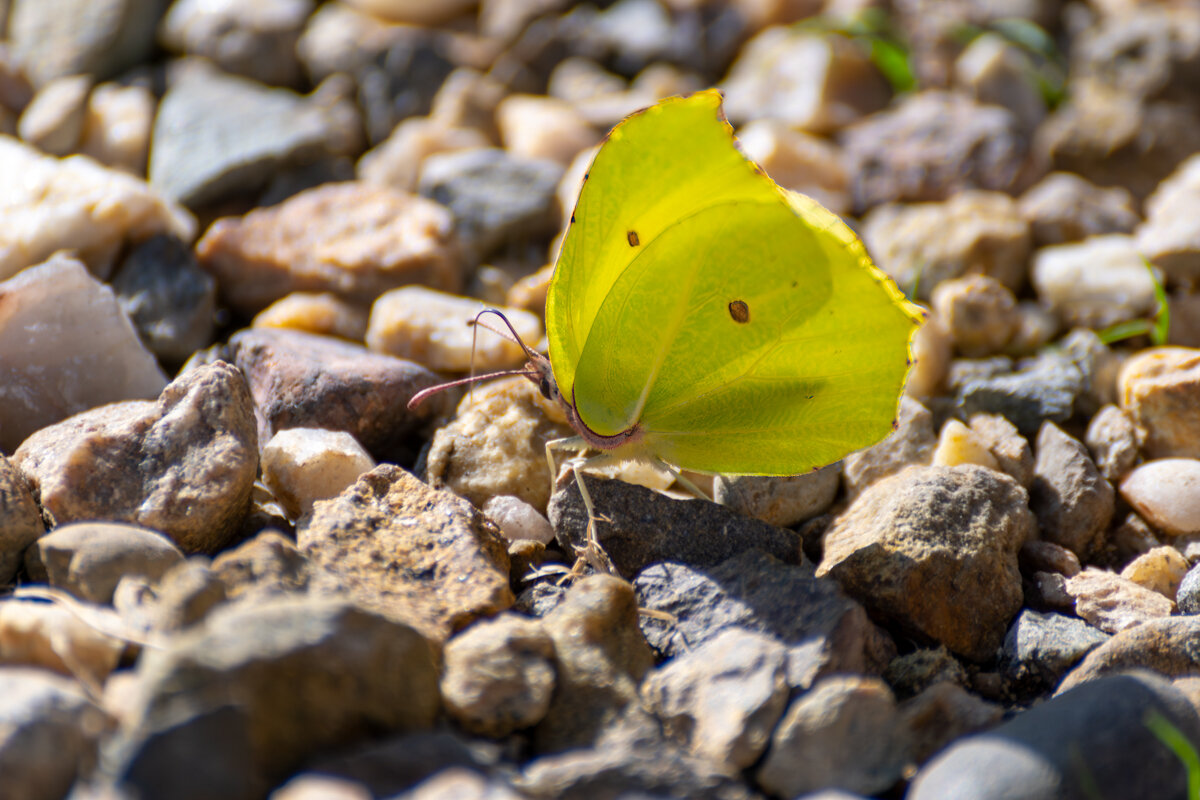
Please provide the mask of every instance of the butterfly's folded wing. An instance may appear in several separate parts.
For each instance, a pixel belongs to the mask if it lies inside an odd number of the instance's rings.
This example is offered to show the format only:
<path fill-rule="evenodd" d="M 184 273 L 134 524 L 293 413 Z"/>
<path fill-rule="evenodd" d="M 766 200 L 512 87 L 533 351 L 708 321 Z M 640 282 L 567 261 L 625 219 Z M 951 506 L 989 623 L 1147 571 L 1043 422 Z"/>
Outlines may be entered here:
<path fill-rule="evenodd" d="M 596 316 L 608 293 L 643 245 L 679 220 L 720 201 L 759 196 L 763 177 L 732 145 L 732 131 L 720 113 L 721 93 L 711 89 L 682 98 L 672 98 L 629 117 L 610 133 L 592 164 L 564 240 L 547 297 L 547 333 L 555 377 L 560 389 L 569 394 L 575 382 L 575 370 Z"/>

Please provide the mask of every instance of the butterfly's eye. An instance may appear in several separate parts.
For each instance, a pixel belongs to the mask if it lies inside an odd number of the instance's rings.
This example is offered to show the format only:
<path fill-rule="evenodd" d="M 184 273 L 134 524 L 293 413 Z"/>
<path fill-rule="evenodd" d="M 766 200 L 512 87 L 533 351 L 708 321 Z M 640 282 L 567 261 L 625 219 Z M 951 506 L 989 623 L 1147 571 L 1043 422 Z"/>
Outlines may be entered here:
<path fill-rule="evenodd" d="M 552 401 L 557 401 L 557 397 L 558 393 L 556 384 L 554 380 L 548 376 L 543 376 L 539 383 L 540 390 L 544 397 Z"/>

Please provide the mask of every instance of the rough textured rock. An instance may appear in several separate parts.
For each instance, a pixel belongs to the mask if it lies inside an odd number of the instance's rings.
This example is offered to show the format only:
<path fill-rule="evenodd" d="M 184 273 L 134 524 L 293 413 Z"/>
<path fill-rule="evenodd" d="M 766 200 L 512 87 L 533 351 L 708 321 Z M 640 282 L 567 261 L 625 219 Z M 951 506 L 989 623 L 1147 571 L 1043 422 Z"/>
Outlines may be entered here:
<path fill-rule="evenodd" d="M 841 466 L 837 463 L 803 475 L 783 477 L 737 476 L 718 476 L 714 483 L 714 501 L 773 525 L 790 527 L 825 512 L 833 502 L 840 484 Z"/>
<path fill-rule="evenodd" d="M 672 622 L 645 615 L 639 622 L 649 642 L 665 656 L 682 657 L 730 627 L 768 634 L 788 647 L 788 682 L 794 689 L 805 690 L 822 676 L 838 673 L 879 674 L 895 654 L 895 644 L 869 620 L 862 606 L 847 597 L 834 580 L 813 578 L 812 566 L 787 564 L 759 550 L 750 550 L 713 567 L 699 568 L 667 560 L 641 571 L 635 582 L 640 607 L 672 616 Z"/>
<path fill-rule="evenodd" d="M 1067 547 L 1085 561 L 1099 544 L 1112 518 L 1115 495 L 1113 488 L 1101 474 L 1082 443 L 1065 433 L 1051 422 L 1044 422 L 1039 432 L 1036 445 L 1035 476 L 1029 490 L 1029 505 L 1037 517 L 1041 534 L 1045 539 Z"/>
<path fill-rule="evenodd" d="M 129 401 L 84 412 L 32 435 L 14 454 L 13 461 L 35 491 L 43 508 L 58 523 L 98 519 L 125 522 L 160 531 L 186 552 L 213 552 L 229 542 L 247 511 L 259 458 L 251 399 L 241 372 L 227 363 L 219 362 L 184 373 L 164 390 L 157 401 Z"/>
<path fill-rule="evenodd" d="M 1097 628 L 1108 633 L 1116 633 L 1154 619 L 1170 616 L 1173 609 L 1173 602 L 1159 593 L 1146 588 L 1126 578 L 1094 568 L 1089 568 L 1066 581 L 1066 591 L 1074 600 L 1075 613 Z"/>
<path fill-rule="evenodd" d="M 556 682 L 554 643 L 540 622 L 512 614 L 503 614 L 489 620 L 481 621 L 448 641 L 444 653 L 444 668 L 440 686 L 447 713 L 469 732 L 499 738 L 541 722 L 550 705 Z"/>
<path fill-rule="evenodd" d="M 1108 641 L 1111 637 L 1079 619 L 1056 613 L 1043 613 L 1025 608 L 1014 621 L 1007 634 L 1001 659 L 1001 668 L 1011 690 L 1022 697 L 1038 695 L 1056 686 L 1064 674 L 1088 653 Z"/>
<path fill-rule="evenodd" d="M 508 579 L 509 564 L 506 548 L 493 524 L 467 502 L 447 492 L 434 490 L 395 465 L 384 464 L 367 473 L 335 498 L 317 503 L 311 515 L 302 520 L 297 531 L 297 544 L 306 557 L 335 576 L 338 589 L 366 607 L 418 629 L 433 641 L 442 642 L 454 631 L 475 620 L 507 609 L 514 601 Z"/>
<path fill-rule="evenodd" d="M 344 747 L 378 731 L 399 732 L 430 728 L 440 705 L 432 646 L 412 629 L 336 600 L 283 599 L 260 605 L 237 603 L 212 616 L 205 626 L 174 640 L 168 648 L 146 653 L 139 663 L 131 726 L 125 734 L 117 774 L 124 785 L 160 796 L 172 796 L 190 781 L 201 786 L 222 778 L 185 768 L 194 753 L 170 747 L 172 738 L 181 743 L 216 721 L 232 740 L 244 742 L 252 776 L 261 787 L 287 774 L 304 759 L 331 746 Z"/>
<path fill-rule="evenodd" d="M 749 549 L 759 549 L 785 561 L 799 564 L 803 559 L 799 537 L 791 531 L 737 513 L 723 506 L 699 500 L 675 500 L 650 489 L 621 482 L 585 477 L 594 506 L 601 518 L 596 525 L 598 541 L 621 575 L 632 577 L 649 565 L 670 559 L 698 567 L 712 566 Z M 587 516 L 576 482 L 572 481 L 551 498 L 548 514 L 563 549 L 583 547 L 586 540 Z"/>
<path fill-rule="evenodd" d="M 873 612 L 915 634 L 942 642 L 952 651 L 976 660 L 989 659 L 1002 641 L 1009 622 L 1021 606 L 1021 588 L 1016 556 L 1020 546 L 1035 535 L 1035 521 L 1027 506 L 1027 493 L 1008 476 L 977 466 L 954 467 L 915 467 L 872 485 L 837 519 L 825 535 L 825 553 L 816 575 L 830 575 Z"/>
<path fill-rule="evenodd" d="M 1089 653 L 1064 679 L 1057 689 L 1061 693 L 1075 686 L 1118 671 L 1139 668 L 1150 670 L 1168 679 L 1193 674 L 1197 671 L 1200 659 L 1197 655 L 1200 641 L 1200 617 L 1188 615 L 1147 620 L 1143 623 L 1123 630 Z"/>
<path fill-rule="evenodd" d="M 8 458 L 0 453 L 0 584 L 6 584 L 14 578 L 20 565 L 26 548 L 45 532 L 45 526 L 37 506 L 25 482 Z"/>
<path fill-rule="evenodd" d="M 1128 360 L 1121 369 L 1118 389 L 1120 406 L 1132 418 L 1139 429 L 1139 443 L 1145 458 L 1152 459 L 1176 457 L 1200 458 L 1200 350 L 1176 347 L 1145 349 Z"/>

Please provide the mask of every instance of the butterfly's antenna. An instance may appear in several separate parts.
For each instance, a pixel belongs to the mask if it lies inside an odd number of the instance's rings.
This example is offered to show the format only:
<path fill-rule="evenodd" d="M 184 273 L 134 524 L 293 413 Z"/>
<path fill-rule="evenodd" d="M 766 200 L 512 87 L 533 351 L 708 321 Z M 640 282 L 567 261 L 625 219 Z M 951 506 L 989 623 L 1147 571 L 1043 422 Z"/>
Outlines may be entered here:
<path fill-rule="evenodd" d="M 472 385 L 481 381 L 493 378 L 520 375 L 528 376 L 532 373 L 527 368 L 500 371 L 479 375 L 472 374 L 467 377 L 426 388 L 413 396 L 407 405 L 410 410 L 414 409 L 430 396 L 444 390 L 464 385 Z M 489 308 L 481 311 L 477 314 L 470 324 L 485 328 L 505 338 L 509 338 L 507 334 L 480 322 L 482 316 L 489 313 L 497 315 L 505 324 L 512 336 L 512 340 L 521 347 L 528 357 L 532 357 L 536 352 L 526 345 L 505 315 L 498 310 Z M 475 342 L 473 336 L 471 362 L 473 371 Z"/>

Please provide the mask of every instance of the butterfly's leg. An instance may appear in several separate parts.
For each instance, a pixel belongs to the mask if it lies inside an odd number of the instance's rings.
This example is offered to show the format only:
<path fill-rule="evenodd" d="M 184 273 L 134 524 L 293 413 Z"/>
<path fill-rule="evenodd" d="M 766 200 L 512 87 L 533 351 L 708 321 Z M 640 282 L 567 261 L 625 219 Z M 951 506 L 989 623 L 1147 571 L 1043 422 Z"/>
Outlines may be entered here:
<path fill-rule="evenodd" d="M 661 467 L 672 474 L 677 482 L 685 489 L 698 499 L 711 500 L 710 496 L 683 475 L 680 469 L 660 459 L 655 459 L 656 463 Z"/>
<path fill-rule="evenodd" d="M 598 571 L 617 575 L 615 566 L 608 555 L 599 544 L 596 526 L 597 517 L 592 500 L 585 484 L 581 470 L 587 463 L 589 459 L 577 458 L 572 461 L 572 469 L 588 518 L 586 533 L 586 545 L 582 548 L 576 548 L 577 560 L 570 574 L 574 577 L 579 577 L 582 573 L 583 564 L 589 564 Z"/>

